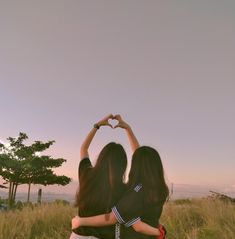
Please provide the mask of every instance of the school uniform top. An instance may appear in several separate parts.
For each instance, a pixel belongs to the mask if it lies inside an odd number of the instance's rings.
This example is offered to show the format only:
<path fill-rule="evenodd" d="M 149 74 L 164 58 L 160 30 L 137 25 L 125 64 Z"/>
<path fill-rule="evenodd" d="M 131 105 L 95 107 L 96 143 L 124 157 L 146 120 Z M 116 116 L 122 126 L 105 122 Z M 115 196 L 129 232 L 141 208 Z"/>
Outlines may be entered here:
<path fill-rule="evenodd" d="M 115 237 L 115 225 L 111 225 L 113 226 L 99 227 L 80 227 L 76 229 L 73 230 L 73 232 L 79 235 L 89 236 L 93 236 L 102 239 L 114 239 Z M 88 157 L 81 159 L 78 170 L 79 178 L 79 182 L 82 177 L 86 177 L 90 173 L 93 168 L 90 159 Z M 89 209 L 79 210 L 79 216 L 84 217 L 94 216 L 97 215 L 106 213 L 103 208 L 96 207 L 92 209 L 93 210 Z M 124 187 L 123 190 L 124 192 Z"/>
<path fill-rule="evenodd" d="M 135 188 L 128 190 L 125 194 L 112 209 L 118 222 L 125 225 L 124 233 L 122 234 L 121 239 L 148 239 L 157 238 L 154 236 L 149 236 L 139 233 L 135 232 L 132 226 L 135 223 L 140 220 L 154 227 L 156 227 L 159 223 L 159 219 L 161 215 L 163 207 L 163 203 L 148 205 L 145 204 L 144 199 L 143 188 L 141 184 L 138 184 Z"/>

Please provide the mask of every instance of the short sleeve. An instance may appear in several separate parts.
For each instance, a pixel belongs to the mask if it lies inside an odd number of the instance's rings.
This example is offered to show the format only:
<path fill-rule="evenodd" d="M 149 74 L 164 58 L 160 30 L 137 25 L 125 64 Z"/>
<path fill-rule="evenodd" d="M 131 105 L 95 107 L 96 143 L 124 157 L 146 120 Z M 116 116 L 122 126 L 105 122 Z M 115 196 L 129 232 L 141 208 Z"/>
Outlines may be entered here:
<path fill-rule="evenodd" d="M 112 209 L 112 211 L 115 215 L 116 218 L 119 223 L 123 224 L 127 227 L 131 226 L 133 224 L 141 219 L 140 216 L 143 212 L 143 196 L 142 187 L 141 185 L 137 185 L 134 189 L 128 191 L 118 202 Z"/>
<path fill-rule="evenodd" d="M 87 157 L 86 157 L 82 159 L 79 164 L 78 173 L 79 179 L 89 171 L 91 171 L 89 170 L 93 167 L 92 166 L 90 159 Z"/>

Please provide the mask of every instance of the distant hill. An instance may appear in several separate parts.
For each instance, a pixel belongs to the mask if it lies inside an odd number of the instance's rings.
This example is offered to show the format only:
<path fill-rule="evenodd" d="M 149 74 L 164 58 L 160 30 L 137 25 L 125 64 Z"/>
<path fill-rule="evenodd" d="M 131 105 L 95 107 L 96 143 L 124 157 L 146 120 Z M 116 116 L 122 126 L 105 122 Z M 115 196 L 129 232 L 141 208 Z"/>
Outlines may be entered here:
<path fill-rule="evenodd" d="M 200 185 L 178 184 L 173 184 L 173 192 L 172 199 L 189 198 L 199 198 L 206 197 L 210 194 L 209 190 L 222 193 L 234 198 L 235 198 L 235 187 L 226 185 L 222 186 L 204 186 Z M 59 186 L 55 185 L 46 187 L 37 185 L 32 186 L 31 195 L 31 201 L 36 202 L 37 200 L 37 193 L 39 188 L 43 189 L 42 190 L 42 201 L 52 201 L 56 199 L 60 199 L 70 201 L 68 202 L 73 202 L 75 197 L 76 192 L 78 185 L 78 181 L 74 181 L 69 184 L 65 186 Z M 26 201 L 27 197 L 27 185 L 21 185 L 18 190 L 16 200 Z M 0 189 L 0 197 L 7 198 L 7 189 Z M 171 192 L 171 185 L 168 186 Z"/>
<path fill-rule="evenodd" d="M 210 191 L 216 191 L 227 195 L 231 197 L 235 197 L 235 187 L 226 185 L 219 186 L 199 185 L 179 184 L 174 184 L 173 187 L 173 199 L 186 198 L 199 198 L 208 196 L 210 193 Z"/>
<path fill-rule="evenodd" d="M 74 195 L 70 194 L 57 193 L 51 192 L 44 192 L 46 193 L 42 193 L 42 201 L 45 202 L 51 202 L 57 200 L 55 199 L 65 200 L 72 203 L 74 202 Z M 23 192 L 19 192 L 16 197 L 16 201 L 21 201 L 23 202 L 27 200 L 27 193 Z M 34 192 L 31 194 L 30 201 L 33 202 L 37 202 L 37 194 L 38 193 Z M 7 198 L 8 196 L 7 192 L 5 191 L 1 191 L 0 189 L 0 197 L 3 198 Z"/>
<path fill-rule="evenodd" d="M 46 201 L 48 202 L 56 200 L 54 199 L 59 199 L 66 200 L 73 203 L 78 185 L 78 182 L 75 181 L 65 186 L 60 186 L 56 185 L 48 186 L 33 185 L 31 189 L 31 194 L 30 198 L 32 202 L 36 202 L 37 200 L 37 193 L 40 188 L 42 189 L 42 201 Z M 16 200 L 25 201 L 27 200 L 27 185 L 20 185 L 17 192 L 16 196 Z M 8 197 L 8 193 L 7 189 L 1 189 L 0 192 L 0 197 L 2 198 L 6 198 Z"/>

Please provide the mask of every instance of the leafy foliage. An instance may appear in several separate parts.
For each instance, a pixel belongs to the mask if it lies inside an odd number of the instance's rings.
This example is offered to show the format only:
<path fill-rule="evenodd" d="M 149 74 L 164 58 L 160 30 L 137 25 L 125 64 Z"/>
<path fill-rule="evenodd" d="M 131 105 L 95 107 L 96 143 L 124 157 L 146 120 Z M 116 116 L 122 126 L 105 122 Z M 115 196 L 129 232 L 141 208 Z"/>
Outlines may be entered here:
<path fill-rule="evenodd" d="M 17 138 L 10 137 L 7 139 L 9 143 L 7 144 L 0 144 L 0 174 L 5 181 L 5 183 L 9 185 L 9 204 L 12 204 L 15 200 L 16 193 L 18 185 L 23 184 L 28 184 L 28 200 L 29 202 L 30 190 L 31 184 L 52 185 L 50 184 L 66 185 L 72 180 L 64 175 L 60 176 L 56 175 L 53 171 L 53 169 L 61 166 L 66 160 L 62 158 L 55 159 L 50 156 L 46 155 L 41 155 L 41 153 L 49 148 L 56 141 L 41 142 L 43 141 L 36 141 L 30 145 L 25 145 L 24 141 L 28 139 L 28 136 L 24 133 L 20 132 Z M 0 187 L 4 187 L 3 185 Z"/>

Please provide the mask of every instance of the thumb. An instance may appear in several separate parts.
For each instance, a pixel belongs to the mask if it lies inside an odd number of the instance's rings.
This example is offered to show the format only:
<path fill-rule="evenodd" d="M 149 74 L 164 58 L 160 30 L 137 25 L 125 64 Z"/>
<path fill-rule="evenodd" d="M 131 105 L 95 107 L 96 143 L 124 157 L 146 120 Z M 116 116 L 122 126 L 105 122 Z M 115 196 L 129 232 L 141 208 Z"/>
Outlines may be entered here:
<path fill-rule="evenodd" d="M 114 130 L 116 128 L 120 128 L 121 127 L 120 124 L 116 124 L 118 125 L 114 126 Z"/>
<path fill-rule="evenodd" d="M 117 120 L 121 120 L 122 119 L 120 114 L 118 114 L 113 117 Z"/>
<path fill-rule="evenodd" d="M 105 125 L 112 127 L 110 128 L 113 128 L 113 126 L 109 123 Z"/>

